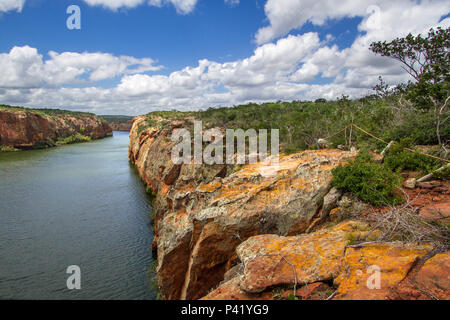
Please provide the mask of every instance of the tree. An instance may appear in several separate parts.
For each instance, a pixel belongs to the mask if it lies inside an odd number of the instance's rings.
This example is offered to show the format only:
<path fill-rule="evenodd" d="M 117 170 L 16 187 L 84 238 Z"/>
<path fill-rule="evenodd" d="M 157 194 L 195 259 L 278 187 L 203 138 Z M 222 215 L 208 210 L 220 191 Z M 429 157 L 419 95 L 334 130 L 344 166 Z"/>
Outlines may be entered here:
<path fill-rule="evenodd" d="M 449 50 L 450 46 L 450 28 L 445 29 L 439 28 L 435 30 L 431 28 L 426 38 L 421 35 L 414 36 L 410 34 L 404 38 L 398 38 L 390 42 L 376 42 L 372 43 L 370 48 L 373 52 L 382 56 L 393 58 L 401 63 L 403 69 L 414 78 L 415 83 L 410 83 L 407 87 L 407 97 L 420 108 L 426 110 L 433 108 L 434 113 L 436 120 L 436 133 L 439 144 L 443 147 L 447 156 L 446 142 L 442 141 L 440 132 L 441 126 L 445 124 L 449 119 L 448 113 L 450 85 L 450 54 Z"/>

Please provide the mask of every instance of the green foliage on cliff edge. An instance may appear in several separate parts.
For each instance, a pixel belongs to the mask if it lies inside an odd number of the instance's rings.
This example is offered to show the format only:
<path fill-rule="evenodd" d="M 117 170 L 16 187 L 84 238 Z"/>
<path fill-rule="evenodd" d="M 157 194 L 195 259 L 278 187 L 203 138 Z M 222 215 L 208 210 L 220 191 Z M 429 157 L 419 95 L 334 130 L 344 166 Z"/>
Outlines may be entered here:
<path fill-rule="evenodd" d="M 212 108 L 202 111 L 185 113 L 185 117 L 191 116 L 202 121 L 204 129 L 215 127 L 219 127 L 231 129 L 280 129 L 280 148 L 283 153 L 292 153 L 306 149 L 317 149 L 316 139 L 328 137 L 353 122 L 362 128 L 387 141 L 393 140 L 398 141 L 403 138 L 409 138 L 414 145 L 419 144 L 426 145 L 437 144 L 436 132 L 433 111 L 420 110 L 413 105 L 405 104 L 404 99 L 401 95 L 394 95 L 384 98 L 375 95 L 355 100 L 349 100 L 345 97 L 335 101 L 328 101 L 320 100 L 316 102 L 309 101 L 271 102 L 261 104 L 251 103 L 228 108 Z M 384 145 L 362 133 L 354 130 L 352 134 L 352 144 L 356 146 L 368 146 L 374 149 L 382 150 Z M 146 117 L 161 116 L 167 119 L 180 119 L 183 112 L 165 112 L 149 113 Z M 349 136 L 349 131 L 347 131 L 347 140 L 344 132 L 330 139 L 332 146 L 348 144 Z M 450 140 L 450 126 L 442 126 L 441 135 L 443 140 Z M 141 132 L 147 127 L 143 125 Z"/>
<path fill-rule="evenodd" d="M 0 111 L 3 110 L 12 112 L 17 111 L 21 111 L 36 114 L 47 117 L 71 116 L 74 117 L 79 118 L 92 117 L 96 117 L 96 115 L 92 113 L 84 112 L 73 111 L 57 109 L 48 109 L 44 108 L 40 109 L 27 108 L 18 106 L 0 105 Z"/>
<path fill-rule="evenodd" d="M 101 115 L 97 116 L 105 120 L 106 122 L 111 123 L 126 123 L 132 120 L 135 117 L 130 116 L 116 115 Z"/>

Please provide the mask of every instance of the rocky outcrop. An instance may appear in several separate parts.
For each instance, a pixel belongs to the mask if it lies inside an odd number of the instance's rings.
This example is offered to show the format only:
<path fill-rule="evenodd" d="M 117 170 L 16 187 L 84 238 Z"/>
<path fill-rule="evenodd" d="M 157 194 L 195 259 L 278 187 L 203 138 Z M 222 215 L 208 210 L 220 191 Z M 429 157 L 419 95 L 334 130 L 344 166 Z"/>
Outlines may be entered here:
<path fill-rule="evenodd" d="M 126 122 L 110 122 L 109 124 L 113 131 L 131 131 L 132 126 L 133 124 L 133 120 Z"/>
<path fill-rule="evenodd" d="M 136 166 L 142 178 L 156 196 L 154 208 L 155 214 L 155 237 L 154 246 L 158 255 L 158 277 L 161 294 L 168 299 L 197 299 L 204 296 L 224 279 L 226 273 L 238 264 L 239 258 L 235 248 L 250 237 L 262 234 L 283 235 L 297 235 L 307 231 L 313 221 L 320 217 L 320 212 L 324 198 L 330 190 L 331 170 L 346 159 L 356 154 L 339 150 L 306 151 L 288 156 L 281 156 L 277 172 L 269 163 L 248 164 L 242 166 L 208 165 L 174 165 L 170 159 L 172 149 L 175 143 L 170 140 L 173 129 L 190 126 L 191 119 L 168 121 L 154 117 L 150 123 L 146 117 L 137 117 L 134 122 L 130 135 L 129 158 Z M 329 203 L 327 210 L 332 209 Z"/>
<path fill-rule="evenodd" d="M 30 149 L 39 146 L 51 146 L 60 138 L 65 138 L 73 135 L 80 134 L 95 139 L 99 139 L 112 134 L 112 131 L 108 124 L 93 114 L 84 114 L 80 113 L 75 115 L 70 114 L 52 115 L 32 111 L 22 108 L 0 108 L 0 146 L 6 146 L 21 149 Z"/>
<path fill-rule="evenodd" d="M 369 236 L 368 241 L 375 241 L 378 236 L 377 231 L 369 233 L 371 229 L 366 223 L 355 221 L 347 221 L 333 227 L 320 230 L 311 234 L 288 237 L 269 235 L 254 236 L 238 246 L 237 252 L 240 263 L 232 278 L 225 281 L 216 289 L 202 299 L 206 300 L 285 299 L 292 297 L 308 300 L 327 299 L 379 300 L 392 299 L 450 299 L 450 252 L 434 255 L 431 245 L 421 244 L 387 243 L 367 242 L 357 245 L 351 245 L 351 239 Z"/>

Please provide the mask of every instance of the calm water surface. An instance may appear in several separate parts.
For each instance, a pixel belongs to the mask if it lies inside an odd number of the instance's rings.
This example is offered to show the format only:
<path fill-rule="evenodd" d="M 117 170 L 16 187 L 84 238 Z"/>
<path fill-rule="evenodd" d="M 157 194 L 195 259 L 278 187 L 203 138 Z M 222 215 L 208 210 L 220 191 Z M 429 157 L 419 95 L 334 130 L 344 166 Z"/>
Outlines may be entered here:
<path fill-rule="evenodd" d="M 150 288 L 148 269 L 152 262 L 151 251 L 152 231 L 149 220 L 150 200 L 140 179 L 133 167 L 129 165 L 127 156 L 128 133 L 114 131 L 114 137 L 83 144 L 79 144 L 44 150 L 0 154 L 0 299 L 154 299 L 156 294 Z M 69 265 L 78 265 L 81 269 L 81 290 L 68 290 L 66 284 L 67 277 L 66 270 Z"/>

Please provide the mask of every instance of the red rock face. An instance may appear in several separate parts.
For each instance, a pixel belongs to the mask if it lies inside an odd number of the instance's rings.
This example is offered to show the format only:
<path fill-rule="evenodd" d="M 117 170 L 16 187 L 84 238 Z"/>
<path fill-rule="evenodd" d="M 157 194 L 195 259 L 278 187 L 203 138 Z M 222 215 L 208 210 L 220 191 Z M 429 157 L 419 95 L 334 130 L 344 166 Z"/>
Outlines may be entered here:
<path fill-rule="evenodd" d="M 40 142 L 53 141 L 60 137 L 64 138 L 77 133 L 92 137 L 94 139 L 99 139 L 111 134 L 112 130 L 107 123 L 95 116 L 82 116 L 76 117 L 67 115 L 55 116 L 45 116 L 20 110 L 9 111 L 0 110 L 0 145 L 10 146 L 21 149 L 26 149 L 31 148 Z"/>
<path fill-rule="evenodd" d="M 121 123 L 113 122 L 109 123 L 110 127 L 115 131 L 131 131 L 132 125 L 133 125 L 133 121 L 127 121 L 129 122 Z"/>
<path fill-rule="evenodd" d="M 158 253 L 158 275 L 160 292 L 167 299 L 198 299 L 205 295 L 222 281 L 226 272 L 237 263 L 236 247 L 250 237 L 260 234 L 280 234 L 293 235 L 305 232 L 313 219 L 317 217 L 324 197 L 330 189 L 331 171 L 336 165 L 357 154 L 338 150 L 306 151 L 295 155 L 281 156 L 279 170 L 274 173 L 261 163 L 237 167 L 221 165 L 202 165 L 184 164 L 180 166 L 174 165 L 171 160 L 171 151 L 176 142 L 171 141 L 172 130 L 186 125 L 191 120 L 166 122 L 162 125 L 151 123 L 153 127 L 148 125 L 145 117 L 137 117 L 130 133 L 129 157 L 136 166 L 142 178 L 157 196 L 154 204 L 155 218 L 155 230 L 154 247 Z"/>

